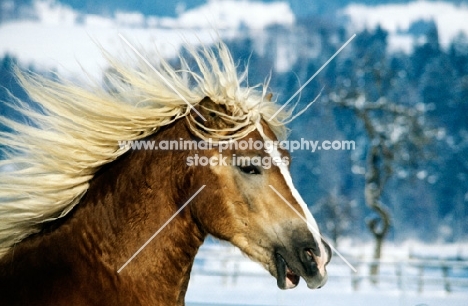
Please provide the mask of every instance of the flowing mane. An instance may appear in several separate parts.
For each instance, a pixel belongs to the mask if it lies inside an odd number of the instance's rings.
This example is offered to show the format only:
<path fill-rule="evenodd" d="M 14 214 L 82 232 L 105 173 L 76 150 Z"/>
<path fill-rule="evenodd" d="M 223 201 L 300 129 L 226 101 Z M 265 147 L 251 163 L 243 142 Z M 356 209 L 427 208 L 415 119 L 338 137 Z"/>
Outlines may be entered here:
<path fill-rule="evenodd" d="M 12 246 L 31 234 L 40 231 L 41 224 L 65 216 L 78 203 L 89 187 L 89 182 L 100 167 L 117 159 L 130 148 L 120 148 L 118 142 L 142 139 L 157 132 L 159 128 L 184 117 L 194 134 L 205 140 L 211 138 L 218 140 L 242 138 L 255 129 L 255 123 L 262 119 L 269 119 L 278 109 L 278 105 L 268 101 L 267 94 L 268 80 L 263 84 L 252 87 L 246 87 L 247 69 L 240 74 L 226 46 L 219 42 L 214 48 L 200 47 L 185 47 L 196 68 L 191 68 L 188 60 L 180 57 L 180 69 L 173 68 L 163 57 L 158 57 L 156 68 L 164 79 L 143 61 L 138 61 L 135 66 L 122 62 L 106 54 L 110 67 L 104 74 L 105 88 L 100 84 L 79 87 L 68 81 L 57 81 L 17 71 L 17 77 L 31 99 L 37 102 L 38 107 L 34 109 L 17 99 L 9 106 L 20 112 L 31 124 L 23 124 L 1 116 L 0 123 L 15 132 L 0 132 L 0 143 L 6 159 L 0 161 L 1 174 L 0 179 L 0 257 L 4 255 Z M 198 122 L 195 114 L 186 102 L 195 107 L 204 97 L 208 97 L 217 104 L 224 106 L 233 116 L 222 115 L 223 120 L 231 124 L 226 130 L 209 130 Z M 275 134 L 281 138 L 287 133 L 284 123 L 290 113 L 284 112 L 270 121 L 266 121 Z"/>

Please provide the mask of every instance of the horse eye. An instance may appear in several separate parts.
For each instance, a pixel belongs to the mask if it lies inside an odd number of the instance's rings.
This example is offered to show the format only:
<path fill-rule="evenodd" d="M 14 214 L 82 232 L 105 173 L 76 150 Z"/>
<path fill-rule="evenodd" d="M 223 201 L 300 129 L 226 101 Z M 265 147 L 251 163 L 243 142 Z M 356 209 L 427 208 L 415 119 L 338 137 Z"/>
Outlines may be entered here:
<path fill-rule="evenodd" d="M 238 166 L 238 167 L 243 173 L 257 175 L 257 174 L 261 174 L 260 170 L 257 166 L 251 165 L 248 165 L 244 166 Z"/>

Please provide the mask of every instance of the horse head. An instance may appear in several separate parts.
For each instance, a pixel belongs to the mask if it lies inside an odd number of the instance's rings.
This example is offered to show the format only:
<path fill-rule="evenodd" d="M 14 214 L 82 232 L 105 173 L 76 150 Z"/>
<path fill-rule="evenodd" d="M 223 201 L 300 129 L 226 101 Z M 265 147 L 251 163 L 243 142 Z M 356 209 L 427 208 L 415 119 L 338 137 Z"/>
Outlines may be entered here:
<path fill-rule="evenodd" d="M 191 205 L 191 211 L 197 221 L 209 234 L 232 243 L 252 259 L 262 264 L 277 280 L 278 288 L 287 289 L 296 287 L 301 277 L 305 280 L 309 288 L 319 288 L 324 285 L 327 279 L 326 267 L 331 257 L 330 247 L 321 237 L 316 223 L 303 200 L 293 185 L 289 170 L 290 153 L 275 145 L 277 139 L 265 120 L 258 118 L 254 130 L 236 141 L 217 142 L 211 149 L 195 153 L 205 156 L 206 163 L 191 163 L 190 167 L 204 168 L 203 171 L 196 171 L 200 176 L 196 180 L 206 182 L 205 198 Z M 204 98 L 198 107 L 200 116 L 196 116 L 197 122 L 206 130 L 226 131 L 223 136 L 229 137 L 229 132 L 235 125 L 224 117 L 232 118 L 226 106 L 214 103 L 210 98 Z M 206 118 L 205 122 L 200 117 Z"/>

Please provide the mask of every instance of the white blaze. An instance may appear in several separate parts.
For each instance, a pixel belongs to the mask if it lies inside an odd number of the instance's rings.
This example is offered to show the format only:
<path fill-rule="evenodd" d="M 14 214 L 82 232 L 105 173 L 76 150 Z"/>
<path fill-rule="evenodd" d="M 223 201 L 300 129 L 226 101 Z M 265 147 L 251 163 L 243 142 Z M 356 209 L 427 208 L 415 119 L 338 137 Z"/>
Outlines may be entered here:
<path fill-rule="evenodd" d="M 293 196 L 296 201 L 300 206 L 305 216 L 306 223 L 309 230 L 312 234 L 320 250 L 321 256 L 314 256 L 319 270 L 323 276 L 325 272 L 325 265 L 328 259 L 327 253 L 324 246 L 322 242 L 322 237 L 319 230 L 318 226 L 307 205 L 299 193 L 294 186 L 288 167 L 288 166 L 280 162 L 277 166 Z M 269 155 L 271 156 L 272 160 L 281 160 L 282 157 L 276 146 L 272 146 L 271 150 L 268 150 Z M 256 126 L 264 141 L 273 141 L 266 136 L 260 123 L 257 123 Z"/>

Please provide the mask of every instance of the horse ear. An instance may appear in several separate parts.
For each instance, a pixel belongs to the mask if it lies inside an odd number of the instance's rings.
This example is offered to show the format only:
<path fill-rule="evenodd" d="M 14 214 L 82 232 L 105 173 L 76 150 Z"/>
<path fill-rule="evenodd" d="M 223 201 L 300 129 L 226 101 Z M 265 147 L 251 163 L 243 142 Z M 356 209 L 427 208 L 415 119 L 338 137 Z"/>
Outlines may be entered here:
<path fill-rule="evenodd" d="M 221 130 L 232 127 L 233 124 L 224 120 L 219 114 L 225 114 L 228 116 L 232 115 L 226 109 L 225 105 L 221 105 L 214 102 L 208 97 L 204 97 L 195 107 L 198 113 L 194 112 L 193 111 L 193 115 L 196 121 L 200 123 L 206 127 L 213 129 Z M 204 120 L 199 115 L 203 116 Z M 220 134 L 224 134 L 221 131 Z"/>
<path fill-rule="evenodd" d="M 208 97 L 206 96 L 200 101 L 196 107 L 195 107 L 198 112 L 195 117 L 199 120 L 205 121 L 211 118 L 215 118 L 216 117 L 216 113 L 211 110 L 218 110 L 216 109 L 220 107 Z M 202 115 L 205 119 L 206 120 L 202 120 L 199 115 Z"/>
<path fill-rule="evenodd" d="M 272 93 L 268 93 L 267 95 L 266 93 L 265 99 L 270 102 L 271 102 L 271 100 L 273 96 L 273 94 Z"/>

